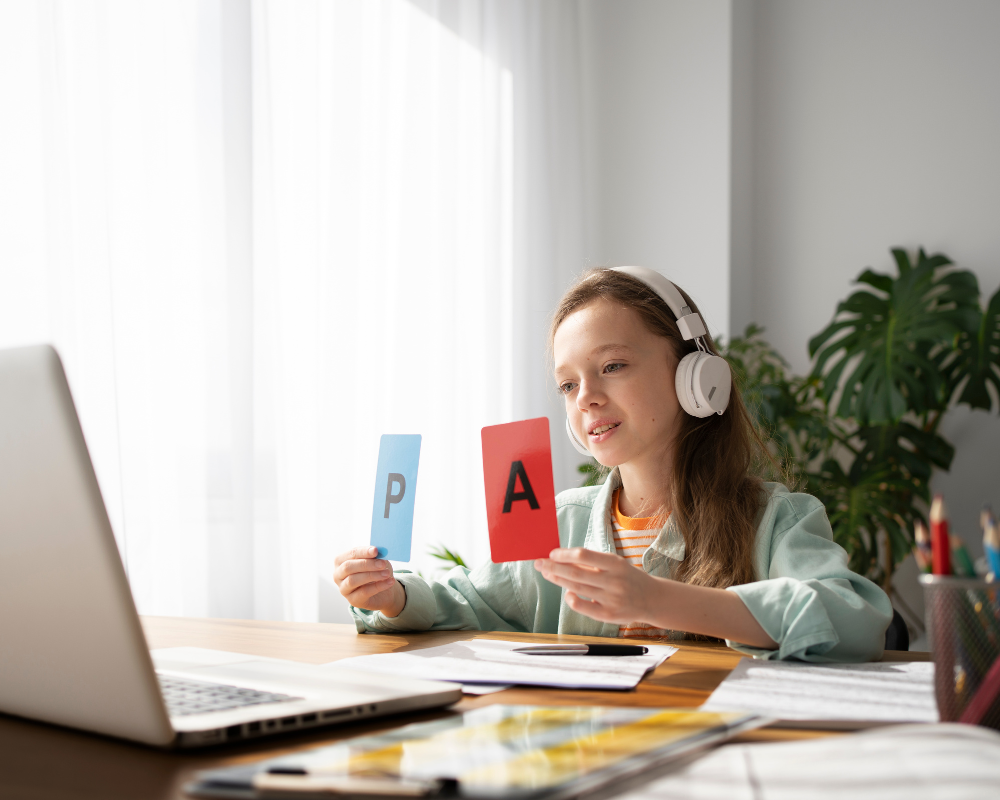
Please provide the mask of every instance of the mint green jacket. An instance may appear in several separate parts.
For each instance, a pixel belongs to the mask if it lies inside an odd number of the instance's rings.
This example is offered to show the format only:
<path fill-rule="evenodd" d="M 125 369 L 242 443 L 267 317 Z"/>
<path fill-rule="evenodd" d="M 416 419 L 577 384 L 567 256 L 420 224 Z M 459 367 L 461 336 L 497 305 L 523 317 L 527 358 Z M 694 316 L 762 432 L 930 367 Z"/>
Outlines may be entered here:
<path fill-rule="evenodd" d="M 732 648 L 759 658 L 794 659 L 816 662 L 857 662 L 881 658 L 892 609 L 888 597 L 876 584 L 848 570 L 846 552 L 832 540 L 832 530 L 822 504 L 811 495 L 790 492 L 781 484 L 765 484 L 770 495 L 757 530 L 755 560 L 757 582 L 728 588 L 738 594 L 760 625 L 779 646 L 776 650 L 762 650 L 727 641 Z M 477 630 L 555 633 L 616 637 L 619 625 L 603 623 L 577 613 L 563 601 L 563 589 L 543 579 L 530 560 L 453 569 L 440 581 L 429 584 L 418 575 L 399 571 L 396 576 L 406 590 L 406 605 L 396 618 L 360 608 L 351 608 L 359 632 L 383 633 L 431 630 Z M 602 552 L 615 553 L 611 522 L 612 493 L 621 483 L 616 469 L 601 486 L 564 491 L 555 498 L 561 546 L 582 547 Z M 669 578 L 685 556 L 685 541 L 671 517 L 643 556 L 643 568 L 651 575 Z"/>

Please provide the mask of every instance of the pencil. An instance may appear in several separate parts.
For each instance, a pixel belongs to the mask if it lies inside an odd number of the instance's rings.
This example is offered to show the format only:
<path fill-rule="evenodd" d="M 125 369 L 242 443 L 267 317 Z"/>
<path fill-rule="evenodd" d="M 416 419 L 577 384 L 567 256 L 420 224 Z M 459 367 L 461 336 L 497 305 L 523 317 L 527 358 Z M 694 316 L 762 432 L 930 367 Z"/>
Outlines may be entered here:
<path fill-rule="evenodd" d="M 976 574 L 972 560 L 960 537 L 956 535 L 950 535 L 950 541 L 953 559 L 952 559 L 955 574 L 963 577 L 975 578 Z"/>
<path fill-rule="evenodd" d="M 997 656 L 979 687 L 959 718 L 959 722 L 969 724 L 979 724 L 1000 692 L 1000 657 Z"/>
<path fill-rule="evenodd" d="M 984 536 L 983 540 L 984 550 L 992 577 L 987 580 L 1000 580 L 1000 530 L 998 530 L 997 520 L 991 516 L 984 527 Z"/>
<path fill-rule="evenodd" d="M 950 552 L 949 527 L 947 517 L 947 513 L 942 494 L 936 494 L 930 509 L 930 527 L 933 564 L 933 575 L 952 575 Z"/>
<path fill-rule="evenodd" d="M 915 544 L 914 551 L 914 556 L 921 573 L 931 573 L 933 564 L 931 542 L 930 535 L 926 526 L 922 520 L 918 519 L 915 524 L 914 535 Z"/>

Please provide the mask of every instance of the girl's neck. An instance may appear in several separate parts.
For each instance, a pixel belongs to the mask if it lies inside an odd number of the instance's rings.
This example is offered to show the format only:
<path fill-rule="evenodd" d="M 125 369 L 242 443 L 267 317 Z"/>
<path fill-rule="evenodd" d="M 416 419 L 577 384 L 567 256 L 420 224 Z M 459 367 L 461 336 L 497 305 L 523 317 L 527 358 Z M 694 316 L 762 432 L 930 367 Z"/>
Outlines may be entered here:
<path fill-rule="evenodd" d="M 663 511 L 669 512 L 669 470 L 663 467 L 661 461 L 660 469 L 648 469 L 632 463 L 618 465 L 622 484 L 618 499 L 618 506 L 621 513 L 629 517 L 649 517 Z"/>

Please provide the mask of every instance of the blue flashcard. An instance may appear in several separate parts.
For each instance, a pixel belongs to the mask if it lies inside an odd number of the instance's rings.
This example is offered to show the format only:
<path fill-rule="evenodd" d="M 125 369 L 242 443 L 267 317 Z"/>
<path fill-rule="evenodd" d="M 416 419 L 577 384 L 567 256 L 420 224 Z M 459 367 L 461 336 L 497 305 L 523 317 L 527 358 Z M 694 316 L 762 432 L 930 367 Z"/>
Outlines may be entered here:
<path fill-rule="evenodd" d="M 409 562 L 410 556 L 413 516 L 421 438 L 420 434 L 383 434 L 381 438 L 375 486 L 371 532 L 371 545 L 377 547 L 380 557 L 395 561 Z"/>

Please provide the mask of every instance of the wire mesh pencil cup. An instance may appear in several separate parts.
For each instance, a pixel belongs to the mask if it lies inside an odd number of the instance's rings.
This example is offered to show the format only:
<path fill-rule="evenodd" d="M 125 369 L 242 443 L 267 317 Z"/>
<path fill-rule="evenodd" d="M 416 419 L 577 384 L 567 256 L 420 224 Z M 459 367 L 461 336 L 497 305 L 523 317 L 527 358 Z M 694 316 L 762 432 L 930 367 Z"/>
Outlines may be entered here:
<path fill-rule="evenodd" d="M 921 574 L 920 579 L 924 591 L 928 637 L 935 664 L 935 693 L 941 721 L 967 721 L 1000 730 L 1000 595 L 1000 583 L 989 583 L 976 579 Z"/>

